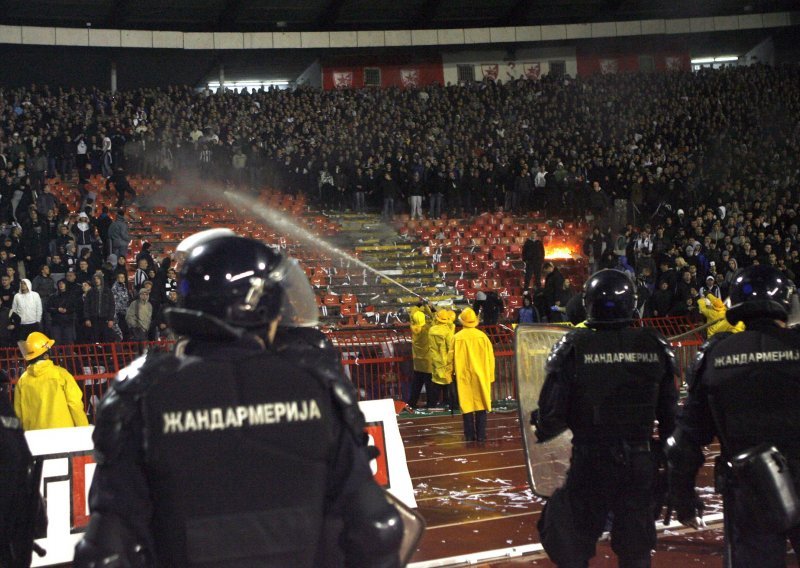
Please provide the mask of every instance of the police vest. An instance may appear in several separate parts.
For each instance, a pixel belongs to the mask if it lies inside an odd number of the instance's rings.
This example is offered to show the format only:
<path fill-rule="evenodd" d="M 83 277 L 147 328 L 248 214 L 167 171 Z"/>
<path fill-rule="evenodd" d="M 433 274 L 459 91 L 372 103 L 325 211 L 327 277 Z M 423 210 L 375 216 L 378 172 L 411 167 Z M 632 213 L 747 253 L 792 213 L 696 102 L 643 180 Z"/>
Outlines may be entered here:
<path fill-rule="evenodd" d="M 145 467 L 154 508 L 152 527 L 159 564 L 169 566 L 312 566 L 322 528 L 329 466 L 341 429 L 334 417 L 330 392 L 323 383 L 272 352 L 244 351 L 242 356 L 229 355 L 223 358 L 185 356 L 176 371 L 153 381 L 143 404 L 145 427 Z"/>
<path fill-rule="evenodd" d="M 725 452 L 730 457 L 764 442 L 774 443 L 788 456 L 800 459 L 800 333 L 775 326 L 733 334 L 715 344 L 705 353 L 701 380 L 708 390 L 709 402 L 720 437 L 726 443 Z"/>
<path fill-rule="evenodd" d="M 573 442 L 612 440 L 645 441 L 651 437 L 656 413 L 660 382 L 669 369 L 668 358 L 663 346 L 651 330 L 624 328 L 578 333 L 571 335 L 575 352 L 575 376 L 570 387 L 571 398 L 568 423 L 574 434 Z"/>

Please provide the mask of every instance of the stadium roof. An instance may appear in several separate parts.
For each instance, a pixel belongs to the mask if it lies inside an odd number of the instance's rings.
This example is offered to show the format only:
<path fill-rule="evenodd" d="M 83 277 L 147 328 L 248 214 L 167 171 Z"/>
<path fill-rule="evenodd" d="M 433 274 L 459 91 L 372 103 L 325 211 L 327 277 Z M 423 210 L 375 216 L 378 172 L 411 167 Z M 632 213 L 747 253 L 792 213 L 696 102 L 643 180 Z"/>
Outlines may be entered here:
<path fill-rule="evenodd" d="M 516 25 L 534 25 L 735 15 L 796 10 L 798 0 L 0 0 L 0 25 L 79 27 L 192 31 L 292 31 L 457 28 Z"/>

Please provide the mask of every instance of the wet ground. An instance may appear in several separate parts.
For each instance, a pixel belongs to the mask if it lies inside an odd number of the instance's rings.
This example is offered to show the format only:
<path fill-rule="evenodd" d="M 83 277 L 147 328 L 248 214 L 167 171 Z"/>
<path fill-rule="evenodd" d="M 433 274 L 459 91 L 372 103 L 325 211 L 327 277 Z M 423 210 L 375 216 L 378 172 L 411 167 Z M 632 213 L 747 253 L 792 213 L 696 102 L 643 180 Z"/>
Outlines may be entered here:
<path fill-rule="evenodd" d="M 463 441 L 461 416 L 442 412 L 420 417 L 412 417 L 405 413 L 398 417 L 419 511 L 427 521 L 427 530 L 412 561 L 420 568 L 463 564 L 497 567 L 514 567 L 522 565 L 549 567 L 554 566 L 542 552 L 536 525 L 544 502 L 529 490 L 517 412 L 490 413 L 485 444 Z M 720 499 L 713 492 L 713 457 L 719 447 L 713 446 L 697 480 L 706 505 L 706 514 L 712 521 L 707 529 L 699 531 L 685 529 L 676 523 L 660 531 L 658 546 L 653 558 L 653 567 L 699 566 L 722 567 L 722 532 Z M 601 541 L 590 567 L 617 567 L 617 561 L 607 541 Z"/>

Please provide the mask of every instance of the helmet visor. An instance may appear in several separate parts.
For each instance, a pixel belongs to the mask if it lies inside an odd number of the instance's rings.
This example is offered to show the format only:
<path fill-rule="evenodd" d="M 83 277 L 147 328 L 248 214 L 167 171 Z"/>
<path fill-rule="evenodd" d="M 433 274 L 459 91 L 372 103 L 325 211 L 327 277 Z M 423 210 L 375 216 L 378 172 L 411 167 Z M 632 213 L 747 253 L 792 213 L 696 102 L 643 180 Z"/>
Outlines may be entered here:
<path fill-rule="evenodd" d="M 283 290 L 281 306 L 279 312 L 279 325 L 283 327 L 312 327 L 319 324 L 319 312 L 313 290 L 305 273 L 295 258 L 285 257 L 269 277 Z"/>

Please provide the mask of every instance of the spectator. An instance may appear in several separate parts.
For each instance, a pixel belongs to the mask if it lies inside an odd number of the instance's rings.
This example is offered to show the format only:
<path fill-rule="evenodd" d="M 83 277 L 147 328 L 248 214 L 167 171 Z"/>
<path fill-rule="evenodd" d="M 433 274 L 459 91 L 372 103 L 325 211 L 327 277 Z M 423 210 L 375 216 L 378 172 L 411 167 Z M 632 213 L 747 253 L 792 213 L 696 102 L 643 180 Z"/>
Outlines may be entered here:
<path fill-rule="evenodd" d="M 42 313 L 43 311 L 41 298 L 38 293 L 32 290 L 32 285 L 29 279 L 21 279 L 19 292 L 13 298 L 11 309 L 11 318 L 18 317 L 17 338 L 22 339 L 28 337 L 32 332 L 41 330 Z"/>
<path fill-rule="evenodd" d="M 532 288 L 536 289 L 541 286 L 541 277 L 542 265 L 545 259 L 545 250 L 537 232 L 533 230 L 524 243 L 522 251 L 522 258 L 525 263 L 525 275 L 523 285 L 523 290 L 528 290 L 532 275 L 534 279 Z"/>
<path fill-rule="evenodd" d="M 415 171 L 412 175 L 411 179 L 406 190 L 409 199 L 410 215 L 410 219 L 422 219 L 422 202 L 424 194 L 424 188 L 419 171 Z"/>
<path fill-rule="evenodd" d="M 78 311 L 82 306 L 79 305 L 75 294 L 67 290 L 67 281 L 62 279 L 58 281 L 56 293 L 50 296 L 46 304 L 46 310 L 50 319 L 50 328 L 52 335 L 56 342 L 63 344 L 71 344 L 77 342 L 76 331 L 76 319 Z"/>
<path fill-rule="evenodd" d="M 81 390 L 70 373 L 63 368 L 54 364 L 50 358 L 49 352 L 55 342 L 39 332 L 33 332 L 20 342 L 20 349 L 28 365 L 16 386 L 14 396 L 14 410 L 22 422 L 23 430 L 28 431 L 42 429 L 87 426 L 88 420 L 84 410 Z"/>
<path fill-rule="evenodd" d="M 495 379 L 495 364 L 493 346 L 485 333 L 477 328 L 478 320 L 477 314 L 470 308 L 466 308 L 458 317 L 464 327 L 454 335 L 454 366 L 460 407 L 463 417 L 465 441 L 486 441 L 487 412 L 492 409 L 491 386 Z"/>
<path fill-rule="evenodd" d="M 89 222 L 89 217 L 84 211 L 78 214 L 77 223 L 73 226 L 71 231 L 76 244 L 78 256 L 86 249 L 91 250 L 92 242 L 92 234 L 94 229 Z"/>
<path fill-rule="evenodd" d="M 115 340 L 113 329 L 115 322 L 115 307 L 113 295 L 110 289 L 106 288 L 102 277 L 95 275 L 93 279 L 93 284 L 84 297 L 83 316 L 84 327 L 88 330 L 88 336 L 94 343 L 109 343 Z"/>
<path fill-rule="evenodd" d="M 127 179 L 124 169 L 120 167 L 115 170 L 113 175 L 109 176 L 106 181 L 106 189 L 108 190 L 112 182 L 117 195 L 117 200 L 114 207 L 120 208 L 124 206 L 126 194 L 131 194 L 135 203 L 137 196 Z"/>
<path fill-rule="evenodd" d="M 527 295 L 523 297 L 523 305 L 518 310 L 517 319 L 517 323 L 521 324 L 530 323 L 539 323 L 539 317 L 532 303 L 531 297 Z"/>
<path fill-rule="evenodd" d="M 46 264 L 41 267 L 40 272 L 32 281 L 32 290 L 38 294 L 43 304 L 46 304 L 50 296 L 52 296 L 56 291 L 56 283 L 50 275 L 50 267 Z"/>
<path fill-rule="evenodd" d="M 148 269 L 147 260 L 144 258 L 140 258 L 138 261 L 138 266 L 135 272 L 134 277 L 134 290 L 137 294 L 141 289 L 145 282 L 149 281 L 148 273 Z"/>
<path fill-rule="evenodd" d="M 164 302 L 159 306 L 158 313 L 156 317 L 157 337 L 156 339 L 165 339 L 171 341 L 176 341 L 178 338 L 174 331 L 170 328 L 165 315 L 167 309 L 177 307 L 177 290 L 170 290 L 167 294 Z"/>
<path fill-rule="evenodd" d="M 131 300 L 131 293 L 129 289 L 126 275 L 123 273 L 116 273 L 116 278 L 111 288 L 115 306 L 115 331 L 120 339 L 128 341 L 130 338 L 130 332 L 127 325 L 126 316 Z"/>
<path fill-rule="evenodd" d="M 149 302 L 150 292 L 144 288 L 138 291 L 138 299 L 134 300 L 129 306 L 126 315 L 125 320 L 127 324 L 131 340 L 142 342 L 148 340 L 148 334 L 152 323 L 153 307 Z"/>
<path fill-rule="evenodd" d="M 109 238 L 111 245 L 111 252 L 119 258 L 127 256 L 128 248 L 131 241 L 131 237 L 128 231 L 128 226 L 124 216 L 124 211 L 119 210 L 117 214 L 117 218 L 109 225 Z"/>
<path fill-rule="evenodd" d="M 556 302 L 561 297 L 564 286 L 564 277 L 556 266 L 551 262 L 546 262 L 543 266 L 545 277 L 545 283 L 540 297 L 542 309 L 540 309 L 540 314 L 549 321 L 561 321 L 560 316 L 554 314 L 553 306 L 556 306 Z"/>
<path fill-rule="evenodd" d="M 502 300 L 495 290 L 491 290 L 485 293 L 485 297 L 482 303 L 476 309 L 480 316 L 483 325 L 488 326 L 497 325 L 499 318 L 502 313 L 504 305 Z"/>
<path fill-rule="evenodd" d="M 390 221 L 394 218 L 395 210 L 395 203 L 398 193 L 398 188 L 390 169 L 383 173 L 382 179 L 380 184 L 381 194 L 383 198 L 383 204 L 382 219 L 386 221 Z"/>

